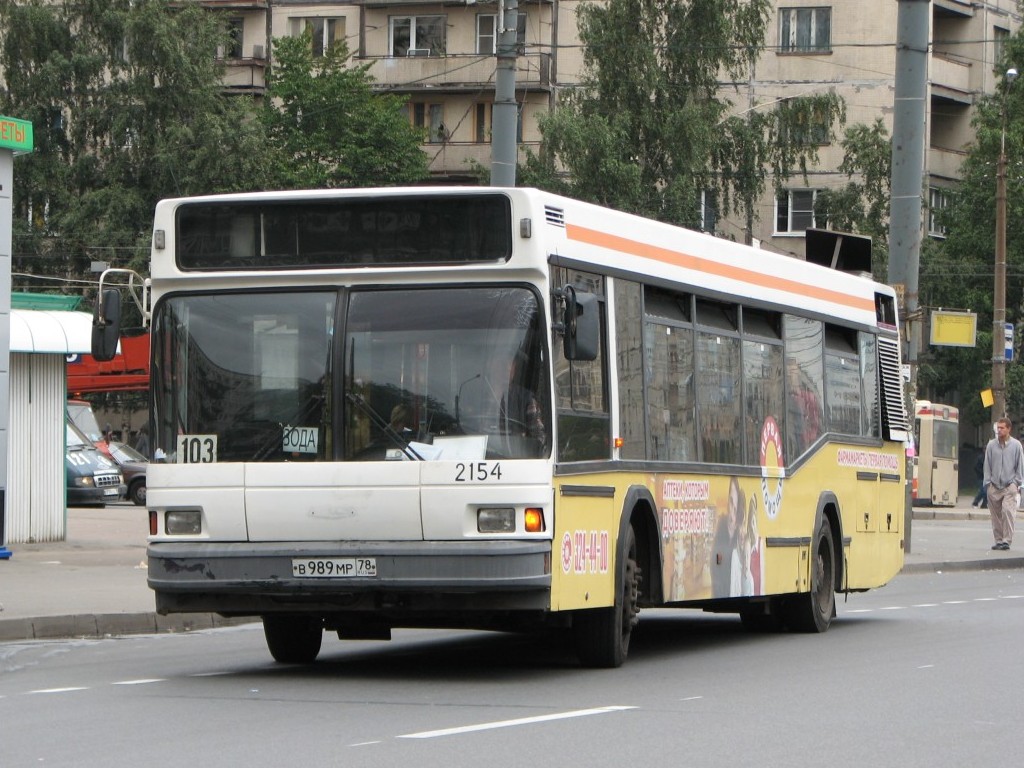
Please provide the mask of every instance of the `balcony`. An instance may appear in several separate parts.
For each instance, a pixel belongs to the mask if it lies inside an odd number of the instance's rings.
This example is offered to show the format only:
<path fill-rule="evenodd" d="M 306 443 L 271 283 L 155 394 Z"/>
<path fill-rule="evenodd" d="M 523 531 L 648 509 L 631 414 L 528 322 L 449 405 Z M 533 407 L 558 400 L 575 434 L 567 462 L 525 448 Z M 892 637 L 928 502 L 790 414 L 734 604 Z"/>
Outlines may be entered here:
<path fill-rule="evenodd" d="M 932 177 L 948 179 L 958 179 L 962 178 L 960 167 L 967 155 L 966 152 L 933 146 L 928 148 L 927 159 L 927 174 Z"/>
<path fill-rule="evenodd" d="M 266 61 L 262 58 L 231 58 L 223 61 L 225 69 L 222 83 L 227 92 L 262 95 L 266 89 L 265 73 Z"/>
<path fill-rule="evenodd" d="M 440 6 L 447 8 L 456 7 L 471 7 L 477 5 L 477 0 L 350 0 L 352 5 L 373 9 L 399 7 L 406 7 L 425 6 L 433 8 Z M 554 0 L 519 0 L 520 9 L 528 5 L 551 5 Z"/>
<path fill-rule="evenodd" d="M 265 10 L 268 6 L 267 0 L 200 0 L 200 4 L 204 7 L 216 10 Z"/>
<path fill-rule="evenodd" d="M 428 159 L 429 172 L 434 179 L 447 176 L 458 177 L 469 177 L 472 171 L 474 161 L 488 171 L 491 165 L 492 145 L 487 143 L 448 142 L 426 144 L 421 146 Z M 539 150 L 539 142 L 523 142 L 518 147 L 530 146 L 535 153 Z"/>
<path fill-rule="evenodd" d="M 376 89 L 407 93 L 442 90 L 448 92 L 475 91 L 485 88 L 493 90 L 496 61 L 494 56 L 472 54 L 465 55 L 391 57 L 365 57 L 353 61 L 370 64 L 369 74 L 376 80 Z M 526 53 L 517 57 L 516 90 L 549 91 L 550 53 Z"/>
<path fill-rule="evenodd" d="M 974 96 L 970 84 L 971 64 L 948 55 L 936 53 L 931 56 L 929 62 L 929 76 L 933 97 L 958 102 L 964 104 L 973 104 Z"/>

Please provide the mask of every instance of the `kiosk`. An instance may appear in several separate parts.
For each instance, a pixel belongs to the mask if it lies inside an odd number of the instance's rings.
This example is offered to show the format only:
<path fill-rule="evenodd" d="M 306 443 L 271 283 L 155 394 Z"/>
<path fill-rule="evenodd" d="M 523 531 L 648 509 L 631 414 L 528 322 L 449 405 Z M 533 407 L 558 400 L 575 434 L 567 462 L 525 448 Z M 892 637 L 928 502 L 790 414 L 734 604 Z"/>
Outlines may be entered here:
<path fill-rule="evenodd" d="M 0 115 L 0 559 L 7 559 L 12 555 L 6 547 L 6 505 L 9 403 L 11 276 L 12 233 L 13 223 L 13 159 L 15 154 L 33 151 L 33 127 L 31 122 Z"/>

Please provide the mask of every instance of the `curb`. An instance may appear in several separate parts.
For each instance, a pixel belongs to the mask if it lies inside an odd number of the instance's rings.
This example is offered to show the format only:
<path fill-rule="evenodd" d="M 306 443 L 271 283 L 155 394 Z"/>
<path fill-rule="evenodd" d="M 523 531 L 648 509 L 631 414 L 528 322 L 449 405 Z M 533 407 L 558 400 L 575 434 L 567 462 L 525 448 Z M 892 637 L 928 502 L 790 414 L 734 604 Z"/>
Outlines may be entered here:
<path fill-rule="evenodd" d="M 259 620 L 255 617 L 226 618 L 213 613 L 196 613 L 162 616 L 155 613 L 125 613 L 121 614 L 87 614 L 0 620 L 0 642 L 6 641 L 77 638 L 100 638 L 129 635 L 177 633 L 247 624 Z"/>
<path fill-rule="evenodd" d="M 1010 558 L 970 560 L 960 561 L 905 563 L 900 573 L 907 574 L 1001 570 L 1024 569 L 1024 557 L 1012 557 Z"/>

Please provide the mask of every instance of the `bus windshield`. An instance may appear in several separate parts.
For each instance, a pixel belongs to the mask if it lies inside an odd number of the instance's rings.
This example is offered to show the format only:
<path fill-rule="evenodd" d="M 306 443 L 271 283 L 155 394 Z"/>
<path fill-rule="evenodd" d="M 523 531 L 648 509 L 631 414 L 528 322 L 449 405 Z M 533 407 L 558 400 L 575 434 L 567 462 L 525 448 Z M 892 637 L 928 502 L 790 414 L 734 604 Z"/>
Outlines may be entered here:
<path fill-rule="evenodd" d="M 504 286 L 394 290 L 260 292 L 168 297 L 156 310 L 153 327 L 153 399 L 158 455 L 177 463 L 222 461 L 411 460 L 454 458 L 535 458 L 549 454 L 551 410 L 541 306 L 535 293 L 527 288 Z"/>

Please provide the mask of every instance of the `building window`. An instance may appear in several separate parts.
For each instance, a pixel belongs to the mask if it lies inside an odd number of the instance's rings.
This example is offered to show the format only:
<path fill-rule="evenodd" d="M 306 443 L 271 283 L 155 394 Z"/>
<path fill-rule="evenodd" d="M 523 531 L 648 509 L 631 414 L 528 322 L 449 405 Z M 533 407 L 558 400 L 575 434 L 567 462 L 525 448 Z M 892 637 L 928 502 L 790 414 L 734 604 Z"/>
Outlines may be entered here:
<path fill-rule="evenodd" d="M 244 19 L 240 17 L 229 17 L 227 21 L 227 29 L 228 41 L 225 52 L 225 57 L 229 59 L 241 59 L 243 56 L 243 39 Z"/>
<path fill-rule="evenodd" d="M 497 23 L 498 16 L 494 14 L 477 14 L 476 41 L 476 54 L 491 55 L 495 54 L 498 34 Z M 526 22 L 527 14 L 519 13 L 517 17 L 517 23 L 516 40 L 518 52 L 523 53 L 525 49 L 526 33 Z"/>
<path fill-rule="evenodd" d="M 776 200 L 776 234 L 792 233 L 796 234 L 803 233 L 806 229 L 815 227 L 814 205 L 816 197 L 816 190 L 802 189 L 804 190 L 786 190 L 780 193 Z"/>
<path fill-rule="evenodd" d="M 817 7 L 815 8 L 779 8 L 779 51 L 783 53 L 831 52 L 831 7 Z"/>
<path fill-rule="evenodd" d="M 446 54 L 446 16 L 407 16 L 391 17 L 389 21 L 389 55 L 396 57 L 405 56 L 440 56 Z"/>
<path fill-rule="evenodd" d="M 779 116 L 779 141 L 781 145 L 797 147 L 820 146 L 829 144 L 829 131 L 830 125 L 828 115 L 817 109 L 809 111 L 803 109 L 787 99 L 780 102 L 776 109 Z"/>
<path fill-rule="evenodd" d="M 425 133 L 425 143 L 442 143 L 448 140 L 449 133 L 444 121 L 444 111 L 443 104 L 435 104 L 420 102 L 411 102 L 405 107 L 411 123 L 414 127 L 422 129 Z"/>
<path fill-rule="evenodd" d="M 993 60 L 994 64 L 993 71 L 1001 76 L 1005 71 L 1004 60 L 1006 42 L 1009 38 L 1009 30 L 994 25 L 993 30 L 994 56 Z"/>
<path fill-rule="evenodd" d="M 940 238 L 945 238 L 947 234 L 946 228 L 938 223 L 939 213 L 941 211 L 949 206 L 949 196 L 944 189 L 932 187 L 929 191 L 928 222 L 928 234 L 933 237 Z"/>
<path fill-rule="evenodd" d="M 323 57 L 338 41 L 343 39 L 345 35 L 345 18 L 327 18 L 316 17 L 312 18 L 291 18 L 291 35 L 296 37 L 310 31 L 312 39 L 312 52 L 314 57 Z"/>
<path fill-rule="evenodd" d="M 490 143 L 491 140 L 493 105 L 489 103 L 475 103 L 474 120 L 474 143 Z"/>
<path fill-rule="evenodd" d="M 495 53 L 496 49 L 496 22 L 497 18 L 495 14 L 478 14 L 476 22 L 476 53 L 489 55 Z"/>
<path fill-rule="evenodd" d="M 714 234 L 717 228 L 718 222 L 717 196 L 713 190 L 706 190 L 701 191 L 700 206 L 700 228 L 702 231 Z"/>

